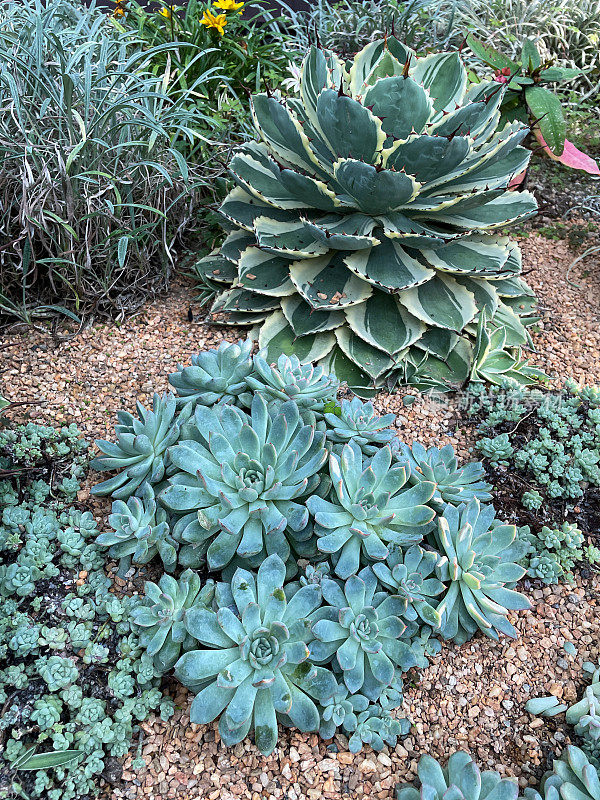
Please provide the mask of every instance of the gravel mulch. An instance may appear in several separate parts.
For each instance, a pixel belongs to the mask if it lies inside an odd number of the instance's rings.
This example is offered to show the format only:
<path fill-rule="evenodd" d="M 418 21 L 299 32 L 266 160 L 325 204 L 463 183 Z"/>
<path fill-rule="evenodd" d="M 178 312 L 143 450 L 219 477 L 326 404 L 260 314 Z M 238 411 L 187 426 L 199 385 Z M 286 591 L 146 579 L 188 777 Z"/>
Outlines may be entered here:
<path fill-rule="evenodd" d="M 378 754 L 368 749 L 353 757 L 342 735 L 328 745 L 314 735 L 282 730 L 278 747 L 268 759 L 261 756 L 249 739 L 229 750 L 221 746 L 216 726 L 199 727 L 188 723 L 189 695 L 173 684 L 178 710 L 168 723 L 153 718 L 144 724 L 143 752 L 149 767 L 133 773 L 126 759 L 123 782 L 106 793 L 113 798 L 175 798 L 316 800 L 320 798 L 390 798 L 395 784 L 414 775 L 418 756 L 425 752 L 444 759 L 455 749 L 468 749 L 482 764 L 519 777 L 521 784 L 535 783 L 548 764 L 549 755 L 568 740 L 569 730 L 559 721 L 533 718 L 522 709 L 528 698 L 549 692 L 572 701 L 585 683 L 580 669 L 584 660 L 596 660 L 599 654 L 600 619 L 598 609 L 600 578 L 594 574 L 572 586 L 544 587 L 526 582 L 524 588 L 534 607 L 513 619 L 520 633 L 519 639 L 496 642 L 480 637 L 460 647 L 446 644 L 427 670 L 406 677 L 405 712 L 415 723 L 408 738 Z M 181 284 L 119 327 L 98 325 L 57 346 L 36 332 L 0 338 L 0 372 L 4 379 L 0 392 L 9 399 L 34 401 L 28 417 L 51 425 L 75 421 L 89 439 L 111 437 L 116 410 L 148 402 L 153 392 L 167 389 L 167 375 L 196 352 L 239 337 L 240 331 L 211 329 L 188 319 L 190 286 Z M 534 235 L 521 242 L 528 279 L 546 309 L 542 329 L 534 338 L 537 349 L 531 360 L 550 374 L 557 385 L 568 376 L 587 383 L 600 383 L 600 264 L 590 259 L 566 275 L 573 257 L 564 242 L 555 243 Z M 405 391 L 377 396 L 376 405 L 381 412 L 395 411 L 401 438 L 427 444 L 452 442 L 461 457 L 468 458 L 471 441 L 455 397 L 441 405 L 419 397 L 411 406 L 403 406 Z M 573 642 L 577 655 L 566 654 L 564 643 Z M 97 509 L 105 514 L 109 505 L 103 500 Z"/>

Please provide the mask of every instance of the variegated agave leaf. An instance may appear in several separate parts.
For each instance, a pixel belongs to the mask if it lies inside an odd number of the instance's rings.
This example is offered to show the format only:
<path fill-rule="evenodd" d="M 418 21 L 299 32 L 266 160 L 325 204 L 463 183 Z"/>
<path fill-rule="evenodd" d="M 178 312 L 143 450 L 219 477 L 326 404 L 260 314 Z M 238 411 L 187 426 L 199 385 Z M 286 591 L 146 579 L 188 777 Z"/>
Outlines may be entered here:
<path fill-rule="evenodd" d="M 448 388 L 465 383 L 471 373 L 477 317 L 484 309 L 499 325 L 512 327 L 510 344 L 526 337 L 524 325 L 532 322 L 529 288 L 514 282 L 522 269 L 518 248 L 497 231 L 506 225 L 533 215 L 537 205 L 530 193 L 509 191 L 510 179 L 526 167 L 530 153 L 521 145 L 529 129 L 515 122 L 498 130 L 504 86 L 491 80 L 468 88 L 466 72 L 458 53 L 433 54 L 420 58 L 393 37 L 368 44 L 347 66 L 333 53 L 312 46 L 304 62 L 299 97 L 286 99 L 259 93 L 252 100 L 252 113 L 259 140 L 242 146 L 233 157 L 229 168 L 236 184 L 219 209 L 230 231 L 218 255 L 207 256 L 205 276 L 224 285 L 212 309 L 225 322 L 258 326 L 259 342 L 272 362 L 280 353 L 296 354 L 301 361 L 321 361 L 363 394 L 390 378 L 422 384 L 433 371 L 436 385 Z"/>

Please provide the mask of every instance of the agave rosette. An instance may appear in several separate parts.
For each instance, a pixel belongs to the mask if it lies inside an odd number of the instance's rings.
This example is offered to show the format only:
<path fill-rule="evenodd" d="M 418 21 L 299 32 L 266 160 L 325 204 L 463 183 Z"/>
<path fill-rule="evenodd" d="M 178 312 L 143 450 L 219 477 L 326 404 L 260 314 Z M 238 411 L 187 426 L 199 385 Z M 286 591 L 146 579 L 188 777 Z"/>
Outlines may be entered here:
<path fill-rule="evenodd" d="M 533 214 L 537 206 L 531 194 L 507 190 L 512 177 L 525 169 L 531 153 L 520 145 L 530 129 L 514 122 L 497 131 L 504 86 L 492 80 L 468 86 L 466 71 L 457 52 L 419 57 L 393 37 L 368 44 L 348 66 L 332 52 L 312 47 L 303 64 L 299 97 L 287 99 L 260 93 L 252 99 L 253 120 L 261 141 L 245 144 L 234 156 L 229 167 L 236 184 L 220 208 L 230 232 L 220 250 L 198 263 L 200 271 L 223 286 L 211 310 L 216 321 L 260 326 L 259 342 L 272 359 L 280 352 L 295 352 L 302 361 L 319 361 L 352 386 L 365 387 L 398 378 L 418 383 L 427 375 L 434 385 L 457 386 L 468 380 L 474 357 L 473 345 L 479 313 L 485 309 L 494 326 L 506 328 L 509 347 L 527 342 L 525 324 L 531 321 L 531 291 L 518 277 L 522 267 L 519 248 L 496 230 Z"/>

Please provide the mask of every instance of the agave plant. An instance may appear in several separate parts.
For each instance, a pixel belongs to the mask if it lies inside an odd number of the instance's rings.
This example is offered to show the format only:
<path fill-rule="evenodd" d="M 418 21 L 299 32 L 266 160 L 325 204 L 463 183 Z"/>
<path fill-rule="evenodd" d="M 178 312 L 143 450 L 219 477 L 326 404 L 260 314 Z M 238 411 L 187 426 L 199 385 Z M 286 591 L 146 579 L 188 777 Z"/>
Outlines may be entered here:
<path fill-rule="evenodd" d="M 96 539 L 97 544 L 109 548 L 108 554 L 119 561 L 118 575 L 123 577 L 132 564 L 146 564 L 159 554 L 165 569 L 170 572 L 175 568 L 177 561 L 177 543 L 170 534 L 170 530 L 165 510 L 157 506 L 153 489 L 147 482 L 138 491 L 138 496 L 132 496 L 126 502 L 119 500 L 113 501 L 112 512 L 109 516 L 109 523 L 115 531 L 101 533 Z"/>
<path fill-rule="evenodd" d="M 416 442 L 411 446 L 395 440 L 395 459 L 401 463 L 408 463 L 410 470 L 409 482 L 414 485 L 423 480 L 437 484 L 433 500 L 456 505 L 476 498 L 481 501 L 491 500 L 492 485 L 485 482 L 485 471 L 482 462 L 471 462 L 460 468 L 452 445 L 448 444 L 441 448 L 433 447 L 427 448 Z"/>
<path fill-rule="evenodd" d="M 535 213 L 536 202 L 530 193 L 508 191 L 510 180 L 527 166 L 530 154 L 521 144 L 530 129 L 516 122 L 497 130 L 505 87 L 492 80 L 469 86 L 459 53 L 433 54 L 420 58 L 392 36 L 368 44 L 348 65 L 331 52 L 312 46 L 303 64 L 299 97 L 259 94 L 252 99 L 253 119 L 260 141 L 244 145 L 231 160 L 230 171 L 237 184 L 219 209 L 230 232 L 220 250 L 204 260 L 206 278 L 218 277 L 224 288 L 211 309 L 216 322 L 260 325 L 259 342 L 271 358 L 280 352 L 296 353 L 301 361 L 318 361 L 356 389 L 399 379 L 419 383 L 426 376 L 443 388 L 462 385 L 470 375 L 478 314 L 485 308 L 492 319 L 511 329 L 511 338 L 525 343 L 518 302 L 531 293 L 518 279 L 522 262 L 518 248 L 496 230 Z"/>
<path fill-rule="evenodd" d="M 172 668 L 183 650 L 189 650 L 196 643 L 184 627 L 185 615 L 190 608 L 198 606 L 209 607 L 215 594 L 214 582 L 210 579 L 203 588 L 198 574 L 188 568 L 177 580 L 170 575 L 163 575 L 158 584 L 148 581 L 144 585 L 145 596 L 141 603 L 134 608 L 131 614 L 132 623 L 140 628 L 140 644 L 153 659 L 155 668 L 162 673 Z"/>
<path fill-rule="evenodd" d="M 515 525 L 494 525 L 495 512 L 492 506 L 481 506 L 476 498 L 458 507 L 447 505 L 442 516 L 438 517 L 438 526 L 433 538 L 446 558 L 436 571 L 441 581 L 451 585 L 436 610 L 442 615 L 442 635 L 461 644 L 471 638 L 478 629 L 491 638 L 498 639 L 499 632 L 516 638 L 517 632 L 507 618 L 508 611 L 528 609 L 532 606 L 526 597 L 505 586 L 517 582 L 525 573 L 525 569 L 516 563 L 522 555 L 523 547 L 516 539 Z"/>
<path fill-rule="evenodd" d="M 373 571 L 384 586 L 406 600 L 408 606 L 402 616 L 409 621 L 415 621 L 418 617 L 433 628 L 439 628 L 441 624 L 441 616 L 431 603 L 435 597 L 445 590 L 444 584 L 435 577 L 428 577 L 443 562 L 438 553 L 425 550 L 414 544 L 404 554 L 400 548 L 392 548 L 385 563 L 377 563 L 373 565 Z"/>
<path fill-rule="evenodd" d="M 220 715 L 219 730 L 223 742 L 228 746 L 238 743 L 254 728 L 256 746 L 266 755 L 272 752 L 277 742 L 277 716 L 282 715 L 301 731 L 313 731 L 319 729 L 320 717 L 314 699 L 322 702 L 333 696 L 338 688 L 333 673 L 323 667 L 314 667 L 308 660 L 309 652 L 304 640 L 307 632 L 307 618 L 321 603 L 321 591 L 317 585 L 303 586 L 287 603 L 284 592 L 285 564 L 276 554 L 264 559 L 256 575 L 241 569 L 236 571 L 230 586 L 235 610 L 225 605 L 216 612 L 199 607 L 186 613 L 186 630 L 208 649 L 196 649 L 183 654 L 175 666 L 175 675 L 185 685 L 197 693 L 190 710 L 190 721 L 205 725 Z"/>
<path fill-rule="evenodd" d="M 315 367 L 311 364 L 302 365 L 296 356 L 289 357 L 284 354 L 280 355 L 275 366 L 270 366 L 259 354 L 254 359 L 255 373 L 247 379 L 250 386 L 269 400 L 294 400 L 303 412 L 312 412 L 320 417 L 326 405 L 335 400 L 339 384 L 335 377 L 325 373 L 321 367 Z M 309 417 L 307 422 L 314 422 L 313 418 Z"/>
<path fill-rule="evenodd" d="M 482 310 L 478 322 L 473 361 L 470 377 L 471 381 L 477 381 L 496 385 L 511 384 L 517 386 L 525 386 L 542 381 L 547 380 L 545 373 L 531 366 L 521 355 L 520 350 L 510 350 L 507 346 L 507 329 L 501 326 L 492 327 L 488 324 L 486 312 Z"/>
<path fill-rule="evenodd" d="M 109 494 L 120 500 L 126 500 L 145 482 L 154 485 L 159 483 L 164 479 L 168 460 L 167 449 L 177 441 L 180 431 L 180 427 L 189 417 L 192 409 L 184 410 L 178 417 L 175 397 L 170 394 L 162 395 L 154 394 L 152 410 L 146 409 L 141 403 L 137 403 L 138 419 L 126 411 L 118 411 L 117 416 L 119 424 L 115 427 L 118 442 L 114 443 L 99 439 L 95 443 L 104 455 L 94 458 L 89 465 L 94 469 L 107 471 L 120 470 L 118 474 L 92 488 L 92 493 L 103 496 Z"/>
<path fill-rule="evenodd" d="M 306 502 L 316 521 L 315 532 L 318 537 L 317 547 L 321 552 L 339 555 L 334 572 L 343 579 L 357 573 L 362 557 L 368 561 L 384 560 L 388 555 L 388 543 L 407 545 L 420 542 L 436 513 L 425 505 L 432 497 L 435 487 L 434 483 L 423 482 L 411 488 L 405 488 L 409 471 L 402 465 L 391 466 L 392 454 L 389 446 L 382 447 L 372 459 L 364 459 L 359 445 L 352 441 L 344 446 L 340 456 L 332 453 L 328 464 L 333 487 L 329 500 L 313 495 Z"/>
<path fill-rule="evenodd" d="M 518 785 L 515 780 L 503 778 L 495 771 L 480 772 L 479 768 L 468 753 L 459 751 L 452 754 L 444 768 L 432 757 L 426 754 L 420 757 L 417 768 L 418 788 L 411 784 L 399 784 L 396 789 L 396 800 L 420 800 L 425 797 L 431 800 L 441 800 L 452 797 L 462 800 L 484 800 L 488 797 L 492 800 L 517 800 L 519 793 Z"/>
<path fill-rule="evenodd" d="M 267 554 L 277 553 L 285 562 L 291 554 L 285 531 L 304 531 L 309 520 L 307 507 L 303 499 L 313 492 L 320 482 L 319 471 L 328 457 L 324 445 L 324 434 L 303 423 L 296 402 L 268 404 L 262 396 L 254 395 L 250 416 L 234 406 L 196 407 L 193 422 L 186 426 L 186 431 L 195 438 L 179 442 L 171 451 L 172 463 L 180 471 L 170 479 L 170 485 L 161 493 L 161 500 L 169 509 L 181 513 L 197 512 L 200 529 L 204 529 L 206 540 L 212 539 L 206 552 L 210 569 L 222 569 L 237 555 L 256 567 Z"/>
<path fill-rule="evenodd" d="M 327 439 L 338 445 L 353 441 L 359 445 L 365 455 L 374 455 L 380 446 L 391 443 L 395 436 L 395 432 L 392 427 L 395 421 L 395 414 L 389 414 L 382 416 L 375 414 L 372 402 L 363 403 L 359 398 L 355 397 L 350 400 L 342 400 L 339 408 L 325 414 L 325 419 L 328 425 Z"/>
<path fill-rule="evenodd" d="M 175 389 L 178 395 L 177 405 L 182 406 L 190 402 L 194 405 L 199 404 L 210 406 L 220 402 L 245 406 L 249 404 L 243 400 L 244 393 L 248 392 L 247 378 L 253 371 L 252 349 L 254 344 L 249 338 L 235 343 L 222 342 L 217 349 L 205 351 L 191 357 L 192 366 L 178 365 L 178 371 L 169 375 L 169 382 Z"/>
<path fill-rule="evenodd" d="M 367 567 L 349 578 L 342 588 L 335 580 L 324 578 L 321 583 L 325 605 L 313 614 L 312 632 L 316 640 L 310 643 L 310 658 L 317 663 L 329 663 L 333 657 L 342 671 L 344 683 L 352 694 L 361 693 L 374 702 L 378 700 L 384 688 L 391 685 L 396 676 L 396 666 L 405 672 L 416 664 L 409 642 L 400 639 L 407 627 L 400 619 L 406 608 L 406 601 L 398 596 L 392 596 L 385 592 L 377 592 L 377 578 L 371 569 Z"/>

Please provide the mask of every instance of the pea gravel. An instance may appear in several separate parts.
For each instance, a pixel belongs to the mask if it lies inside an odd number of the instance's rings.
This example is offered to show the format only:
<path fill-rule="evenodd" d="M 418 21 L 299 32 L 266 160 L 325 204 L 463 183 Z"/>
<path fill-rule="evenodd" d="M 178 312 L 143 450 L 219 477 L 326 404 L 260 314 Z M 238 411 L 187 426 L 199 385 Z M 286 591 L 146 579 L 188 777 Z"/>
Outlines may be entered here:
<path fill-rule="evenodd" d="M 201 727 L 189 724 L 189 694 L 175 684 L 169 685 L 178 709 L 169 723 L 153 718 L 143 725 L 142 751 L 148 767 L 134 771 L 127 757 L 121 783 L 106 787 L 105 797 L 130 799 L 229 800 L 315 800 L 322 798 L 390 798 L 397 781 L 412 779 L 418 758 L 424 751 L 444 760 L 455 749 L 468 749 L 482 765 L 518 777 L 521 784 L 536 783 L 553 753 L 569 741 L 569 731 L 560 718 L 547 721 L 531 717 L 523 708 L 529 697 L 550 693 L 572 702 L 585 683 L 581 670 L 583 661 L 598 659 L 600 622 L 597 615 L 600 578 L 588 573 L 571 586 L 543 587 L 526 579 L 522 585 L 534 608 L 511 619 L 519 631 L 519 639 L 494 642 L 479 636 L 461 647 L 446 644 L 427 670 L 407 675 L 404 712 L 414 723 L 409 736 L 393 748 L 351 755 L 343 735 L 326 744 L 316 735 L 282 730 L 278 748 L 265 759 L 248 740 L 228 750 L 220 744 L 216 725 Z M 167 390 L 167 375 L 194 353 L 240 337 L 241 331 L 213 329 L 187 319 L 191 287 L 183 283 L 120 326 L 96 325 L 58 346 L 38 332 L 9 333 L 0 338 L 0 393 L 9 399 L 33 402 L 20 415 L 51 425 L 75 421 L 89 439 L 111 437 L 116 410 L 148 402 L 153 392 Z M 565 245 L 533 235 L 521 242 L 527 275 L 541 302 L 545 315 L 531 360 L 551 375 L 556 385 L 567 376 L 588 383 L 600 383 L 600 264 L 589 259 L 567 275 L 573 256 Z M 461 420 L 461 397 L 435 402 L 418 396 L 407 406 L 404 391 L 379 395 L 375 402 L 380 412 L 395 411 L 400 436 L 406 441 L 418 440 L 426 444 L 452 442 L 461 458 L 468 458 L 473 435 Z M 92 500 L 99 515 L 107 516 L 107 500 Z M 566 641 L 575 645 L 575 656 L 564 651 Z M 141 574 L 126 589 L 141 588 Z M 89 501 L 89 488 L 82 489 L 80 500 Z"/>

